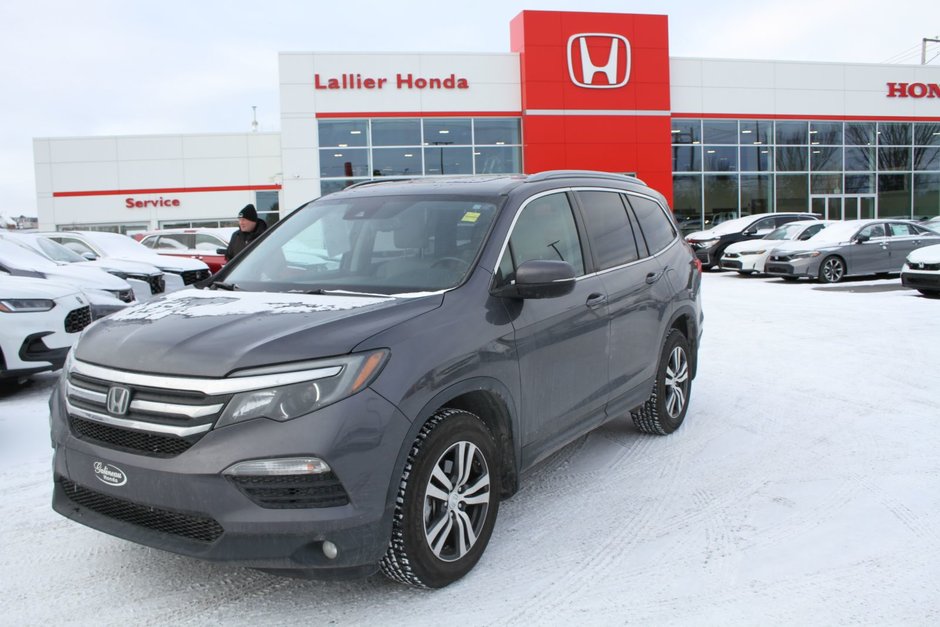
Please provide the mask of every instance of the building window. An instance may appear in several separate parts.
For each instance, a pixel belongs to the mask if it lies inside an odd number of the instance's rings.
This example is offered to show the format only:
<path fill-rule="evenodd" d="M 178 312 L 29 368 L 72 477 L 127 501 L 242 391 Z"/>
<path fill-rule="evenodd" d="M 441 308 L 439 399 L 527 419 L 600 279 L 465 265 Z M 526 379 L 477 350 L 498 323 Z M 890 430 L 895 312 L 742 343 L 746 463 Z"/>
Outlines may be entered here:
<path fill-rule="evenodd" d="M 368 120 L 322 120 L 318 122 L 321 189 L 322 195 L 337 191 L 357 182 L 383 177 L 420 177 L 458 175 L 519 173 L 523 172 L 521 122 L 519 118 L 455 118 L 391 119 L 382 118 Z"/>

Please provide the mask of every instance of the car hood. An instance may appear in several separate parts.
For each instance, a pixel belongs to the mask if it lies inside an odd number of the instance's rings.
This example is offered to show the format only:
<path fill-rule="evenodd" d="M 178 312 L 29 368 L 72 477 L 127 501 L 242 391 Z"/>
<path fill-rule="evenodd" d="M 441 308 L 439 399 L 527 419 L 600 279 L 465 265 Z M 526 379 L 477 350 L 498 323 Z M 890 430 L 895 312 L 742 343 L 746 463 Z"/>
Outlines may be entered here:
<path fill-rule="evenodd" d="M 63 283 L 68 283 L 83 289 L 93 289 L 113 291 L 118 290 L 130 290 L 130 286 L 126 281 L 108 273 L 101 269 L 89 267 L 75 267 L 69 264 L 59 266 L 53 270 L 43 270 L 42 272 L 47 279 Z"/>
<path fill-rule="evenodd" d="M 141 253 L 143 254 L 132 256 L 122 256 L 116 258 L 126 261 L 133 261 L 146 263 L 156 267 L 166 272 L 180 273 L 193 270 L 206 270 L 208 267 L 204 262 L 194 259 L 164 255 Z"/>
<path fill-rule="evenodd" d="M 725 248 L 725 254 L 730 253 L 739 253 L 746 250 L 769 250 L 777 248 L 788 240 L 769 240 L 757 239 L 733 243 Z"/>
<path fill-rule="evenodd" d="M 940 245 L 932 245 L 913 250 L 907 257 L 908 261 L 916 263 L 928 263 L 932 264 L 936 263 L 940 263 Z"/>
<path fill-rule="evenodd" d="M 0 298 L 33 299 L 57 299 L 74 294 L 78 297 L 82 304 L 86 304 L 85 300 L 80 291 L 72 285 L 59 282 L 7 275 L 0 273 Z"/>
<path fill-rule="evenodd" d="M 722 235 L 716 233 L 711 230 L 706 230 L 704 231 L 697 231 L 687 234 L 685 237 L 686 240 L 702 240 L 717 239 Z"/>
<path fill-rule="evenodd" d="M 774 247 L 776 253 L 788 252 L 798 252 L 800 251 L 826 249 L 841 246 L 849 243 L 847 242 L 821 241 L 815 242 L 811 240 L 803 241 L 784 241 L 780 244 Z"/>
<path fill-rule="evenodd" d="M 160 274 L 163 272 L 150 263 L 139 261 L 102 257 L 92 261 L 76 262 L 74 265 L 85 267 L 90 267 L 99 268 L 109 272 L 114 271 L 127 274 L 144 275 L 148 276 Z"/>
<path fill-rule="evenodd" d="M 283 293 L 182 290 L 118 312 L 87 329 L 75 349 L 78 360 L 116 369 L 179 376 L 222 377 L 241 369 L 346 354 L 372 335 L 440 306 L 444 296 L 436 294 L 418 298 L 342 295 L 311 295 Z"/>

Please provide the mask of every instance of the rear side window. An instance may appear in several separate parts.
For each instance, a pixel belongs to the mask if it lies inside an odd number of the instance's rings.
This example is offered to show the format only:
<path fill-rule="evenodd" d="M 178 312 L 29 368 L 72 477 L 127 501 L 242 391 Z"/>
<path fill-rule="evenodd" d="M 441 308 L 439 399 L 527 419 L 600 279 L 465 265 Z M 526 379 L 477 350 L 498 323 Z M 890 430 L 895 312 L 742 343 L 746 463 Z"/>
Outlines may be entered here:
<path fill-rule="evenodd" d="M 918 235 L 918 234 L 915 228 L 911 225 L 900 223 L 889 223 L 890 235 L 891 237 Z"/>
<path fill-rule="evenodd" d="M 629 219 L 621 194 L 615 192 L 595 191 L 582 191 L 577 193 L 581 206 L 591 247 L 598 271 L 638 260 L 639 256 L 634 231 Z"/>
<path fill-rule="evenodd" d="M 568 262 L 574 267 L 576 277 L 584 274 L 584 265 L 579 236 L 567 196 L 563 192 L 537 198 L 526 205 L 519 216 L 511 234 L 508 247 L 504 254 L 499 267 L 503 280 L 509 280 L 514 276 L 515 268 L 526 261 L 535 260 L 560 260 Z"/>
<path fill-rule="evenodd" d="M 650 199 L 629 194 L 628 198 L 636 216 L 650 253 L 654 255 L 663 250 L 675 240 L 677 234 L 672 222 L 659 204 Z"/>

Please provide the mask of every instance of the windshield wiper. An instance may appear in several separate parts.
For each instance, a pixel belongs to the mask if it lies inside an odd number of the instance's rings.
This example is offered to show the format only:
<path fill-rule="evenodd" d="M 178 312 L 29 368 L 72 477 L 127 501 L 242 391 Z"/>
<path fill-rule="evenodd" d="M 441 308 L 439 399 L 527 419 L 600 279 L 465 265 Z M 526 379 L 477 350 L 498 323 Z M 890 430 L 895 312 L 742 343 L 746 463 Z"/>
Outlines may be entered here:
<path fill-rule="evenodd" d="M 215 281 L 209 284 L 209 289 L 213 290 L 220 289 L 228 291 L 234 291 L 238 289 L 237 285 L 233 283 L 228 283 L 221 281 Z"/>
<path fill-rule="evenodd" d="M 302 290 L 301 293 L 312 295 L 340 295 L 357 296 L 370 297 L 393 298 L 393 297 L 387 294 L 369 293 L 345 290 L 330 290 L 322 288 L 315 288 L 317 289 L 306 290 Z"/>

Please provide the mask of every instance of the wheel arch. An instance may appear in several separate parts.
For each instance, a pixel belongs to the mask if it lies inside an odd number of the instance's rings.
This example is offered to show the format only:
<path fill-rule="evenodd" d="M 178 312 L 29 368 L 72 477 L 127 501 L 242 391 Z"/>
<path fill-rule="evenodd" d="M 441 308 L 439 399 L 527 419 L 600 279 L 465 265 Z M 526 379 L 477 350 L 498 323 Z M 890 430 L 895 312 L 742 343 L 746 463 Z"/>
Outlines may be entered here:
<path fill-rule="evenodd" d="M 389 516 L 394 509 L 398 488 L 410 450 L 421 429 L 438 410 L 446 408 L 459 409 L 472 413 L 480 418 L 494 437 L 500 457 L 500 498 L 507 498 L 517 491 L 519 482 L 518 474 L 519 444 L 517 438 L 516 413 L 512 396 L 504 384 L 494 378 L 478 377 L 457 383 L 439 392 L 428 401 L 416 416 L 401 446 L 390 483 L 386 501 L 386 510 Z"/>
<path fill-rule="evenodd" d="M 692 379 L 696 376 L 697 370 L 699 343 L 699 325 L 696 319 L 694 312 L 691 308 L 683 308 L 674 313 L 663 335 L 662 342 L 664 343 L 670 332 L 674 329 L 683 334 L 688 342 L 691 349 L 690 364 L 690 375 Z"/>

